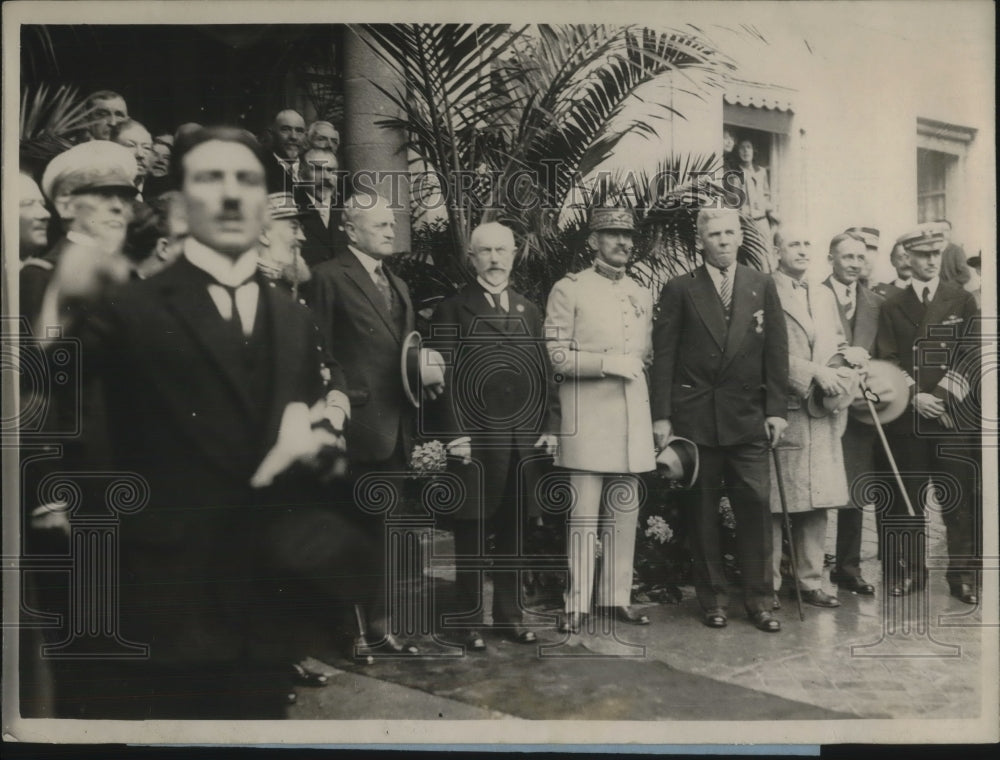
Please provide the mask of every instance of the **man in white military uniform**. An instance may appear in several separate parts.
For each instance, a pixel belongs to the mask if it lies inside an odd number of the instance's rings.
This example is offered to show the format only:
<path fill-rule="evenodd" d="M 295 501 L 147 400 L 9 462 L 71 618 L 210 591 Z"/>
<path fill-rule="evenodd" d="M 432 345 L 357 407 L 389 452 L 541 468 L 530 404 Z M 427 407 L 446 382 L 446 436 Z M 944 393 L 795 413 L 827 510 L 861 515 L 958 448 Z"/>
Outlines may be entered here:
<path fill-rule="evenodd" d="M 589 615 L 595 571 L 596 542 L 600 539 L 602 558 L 596 603 L 599 610 L 622 621 L 646 626 L 648 619 L 629 610 L 636 526 L 641 485 L 637 474 L 655 469 L 653 436 L 645 369 L 651 360 L 652 294 L 624 274 L 633 244 L 634 221 L 630 209 L 595 209 L 591 215 L 588 245 L 597 252 L 593 268 L 564 277 L 552 288 L 547 305 L 546 332 L 549 352 L 560 387 L 561 424 L 560 447 L 556 463 L 571 470 L 570 481 L 574 499 L 568 530 L 569 582 L 565 598 L 564 632 L 578 632 L 584 616 Z"/>

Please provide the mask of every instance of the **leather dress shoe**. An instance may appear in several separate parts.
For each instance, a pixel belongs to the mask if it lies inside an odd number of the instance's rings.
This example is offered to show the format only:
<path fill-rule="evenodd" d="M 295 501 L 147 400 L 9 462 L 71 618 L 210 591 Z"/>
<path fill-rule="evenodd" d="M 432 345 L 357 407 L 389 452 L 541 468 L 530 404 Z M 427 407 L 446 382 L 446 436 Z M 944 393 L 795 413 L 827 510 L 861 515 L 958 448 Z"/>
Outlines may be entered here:
<path fill-rule="evenodd" d="M 812 590 L 806 590 L 801 592 L 802 601 L 808 604 L 819 607 L 828 608 L 833 608 L 841 606 L 839 600 L 821 589 L 814 589 Z"/>
<path fill-rule="evenodd" d="M 536 634 L 530 630 L 522 630 L 524 631 L 516 632 L 511 639 L 516 643 L 523 644 L 530 644 L 537 643 L 538 640 Z"/>
<path fill-rule="evenodd" d="M 713 628 L 723 628 L 727 626 L 727 618 L 725 612 L 720 609 L 707 610 L 703 615 L 702 622 L 707 626 Z"/>
<path fill-rule="evenodd" d="M 299 663 L 294 663 L 292 667 L 293 669 L 293 677 L 296 683 L 304 686 L 315 687 L 326 687 L 329 683 L 329 677 L 324 673 L 316 671 L 306 667 Z"/>
<path fill-rule="evenodd" d="M 780 621 L 777 620 L 769 610 L 760 610 L 747 614 L 757 629 L 766 632 L 779 632 L 781 629 Z"/>
<path fill-rule="evenodd" d="M 487 647 L 483 638 L 480 632 L 475 630 L 469 632 L 465 639 L 465 646 L 470 650 L 480 652 L 485 651 Z"/>
<path fill-rule="evenodd" d="M 564 613 L 559 625 L 559 632 L 576 634 L 580 632 L 582 624 L 583 617 L 582 613 L 575 612 Z"/>
<path fill-rule="evenodd" d="M 402 643 L 391 634 L 387 634 L 373 643 L 371 638 L 360 637 L 356 642 L 356 655 L 361 658 L 382 654 L 397 655 L 419 655 L 419 650 L 416 646 Z"/>
<path fill-rule="evenodd" d="M 644 614 L 633 611 L 630 607 L 624 606 L 609 608 L 602 608 L 602 612 L 620 622 L 643 626 L 651 624 L 649 618 Z"/>
<path fill-rule="evenodd" d="M 875 595 L 875 589 L 873 585 L 869 583 L 861 576 L 850 576 L 835 574 L 831 574 L 831 581 L 838 586 L 839 589 L 861 595 Z"/>
<path fill-rule="evenodd" d="M 916 587 L 912 578 L 907 577 L 903 579 L 898 583 L 892 586 L 889 591 L 890 596 L 897 597 L 901 597 L 909 594 L 916 590 Z"/>
<path fill-rule="evenodd" d="M 970 584 L 965 583 L 955 584 L 950 586 L 950 595 L 967 604 L 974 605 L 978 605 L 978 595 L 976 589 Z"/>

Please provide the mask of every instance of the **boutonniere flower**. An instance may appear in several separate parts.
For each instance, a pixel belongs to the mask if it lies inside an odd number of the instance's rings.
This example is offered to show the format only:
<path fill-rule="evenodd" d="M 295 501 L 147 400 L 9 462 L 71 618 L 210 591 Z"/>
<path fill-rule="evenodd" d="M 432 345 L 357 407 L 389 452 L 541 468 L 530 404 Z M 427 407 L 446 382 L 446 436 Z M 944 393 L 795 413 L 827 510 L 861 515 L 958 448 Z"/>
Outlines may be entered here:
<path fill-rule="evenodd" d="M 757 334 L 763 334 L 764 318 L 764 311 L 765 310 L 761 309 L 754 312 L 753 316 L 756 322 L 755 326 L 755 330 Z"/>
<path fill-rule="evenodd" d="M 628 297 L 633 307 L 634 312 L 637 318 L 642 316 L 644 313 L 644 309 L 635 297 L 630 293 Z"/>
<path fill-rule="evenodd" d="M 516 309 L 517 312 L 524 312 L 524 306 L 521 304 L 517 304 Z"/>

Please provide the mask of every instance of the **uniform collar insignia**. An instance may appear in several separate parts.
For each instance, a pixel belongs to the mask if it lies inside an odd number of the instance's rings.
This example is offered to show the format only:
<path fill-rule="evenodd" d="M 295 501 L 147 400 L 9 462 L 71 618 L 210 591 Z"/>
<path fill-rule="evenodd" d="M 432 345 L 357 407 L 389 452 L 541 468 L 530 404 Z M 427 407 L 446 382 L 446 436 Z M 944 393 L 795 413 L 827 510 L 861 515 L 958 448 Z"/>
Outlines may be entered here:
<path fill-rule="evenodd" d="M 615 281 L 621 280 L 625 274 L 624 268 L 620 269 L 611 266 L 599 259 L 594 260 L 594 270 L 600 275 L 608 279 Z"/>

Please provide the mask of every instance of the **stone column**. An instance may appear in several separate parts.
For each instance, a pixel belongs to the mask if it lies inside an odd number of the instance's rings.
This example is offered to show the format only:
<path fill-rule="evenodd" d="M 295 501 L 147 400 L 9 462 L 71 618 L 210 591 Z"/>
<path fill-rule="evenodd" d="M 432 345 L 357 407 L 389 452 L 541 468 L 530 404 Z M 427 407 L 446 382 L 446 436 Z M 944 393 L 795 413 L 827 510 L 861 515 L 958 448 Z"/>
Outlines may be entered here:
<path fill-rule="evenodd" d="M 408 161 L 404 131 L 377 126 L 376 122 L 391 116 L 401 116 L 399 109 L 376 87 L 374 82 L 391 92 L 402 85 L 399 78 L 372 50 L 362 37 L 364 33 L 358 25 L 348 25 L 342 33 L 342 55 L 345 114 L 343 141 L 341 149 L 347 170 L 354 176 L 359 172 L 366 172 L 365 183 L 376 187 L 381 194 L 397 203 L 401 207 L 397 210 L 396 251 L 410 251 L 410 198 L 408 181 L 404 182 L 387 177 L 367 179 L 371 172 L 397 172 L 407 177 Z"/>

